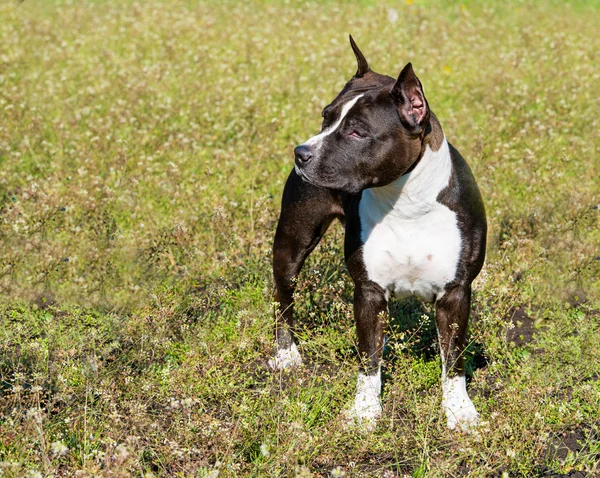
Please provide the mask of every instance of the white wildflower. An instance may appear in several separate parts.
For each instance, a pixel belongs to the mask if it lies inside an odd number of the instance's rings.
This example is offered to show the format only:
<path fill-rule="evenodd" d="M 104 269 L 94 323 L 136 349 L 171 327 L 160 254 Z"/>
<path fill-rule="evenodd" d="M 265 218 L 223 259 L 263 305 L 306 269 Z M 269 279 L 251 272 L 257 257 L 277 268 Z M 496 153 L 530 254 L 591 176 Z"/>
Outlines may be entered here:
<path fill-rule="evenodd" d="M 56 441 L 51 444 L 51 452 L 58 456 L 64 455 L 68 451 L 68 447 L 62 442 L 60 441 Z"/>
<path fill-rule="evenodd" d="M 262 443 L 260 447 L 261 454 L 265 457 L 268 457 L 270 454 L 268 447 L 269 446 L 265 443 Z"/>

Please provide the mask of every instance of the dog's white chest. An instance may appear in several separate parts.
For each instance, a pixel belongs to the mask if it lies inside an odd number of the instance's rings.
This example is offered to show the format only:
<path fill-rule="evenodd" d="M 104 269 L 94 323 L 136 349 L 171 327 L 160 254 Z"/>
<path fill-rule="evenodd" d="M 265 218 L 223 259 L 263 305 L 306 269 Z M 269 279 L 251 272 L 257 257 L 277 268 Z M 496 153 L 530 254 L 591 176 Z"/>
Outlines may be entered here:
<path fill-rule="evenodd" d="M 363 259 L 369 279 L 399 297 L 403 297 L 414 294 L 425 300 L 434 301 L 443 295 L 445 285 L 455 278 L 461 249 L 461 237 L 455 213 L 436 201 L 439 192 L 448 185 L 451 172 L 451 161 L 446 140 L 439 151 L 433 152 L 428 148 L 417 167 L 409 174 L 384 187 L 364 190 L 359 206 L 359 213 L 363 246 Z"/>

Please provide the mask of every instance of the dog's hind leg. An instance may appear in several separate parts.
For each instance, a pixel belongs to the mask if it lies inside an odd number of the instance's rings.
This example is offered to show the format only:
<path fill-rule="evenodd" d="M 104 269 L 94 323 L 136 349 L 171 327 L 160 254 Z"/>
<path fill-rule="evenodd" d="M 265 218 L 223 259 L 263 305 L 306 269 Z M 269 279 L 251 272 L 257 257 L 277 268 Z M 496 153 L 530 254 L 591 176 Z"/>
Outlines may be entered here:
<path fill-rule="evenodd" d="M 294 324 L 293 311 L 293 296 L 298 275 L 307 257 L 317 245 L 332 221 L 335 217 L 342 218 L 344 214 L 340 196 L 336 192 L 314 186 L 305 181 L 293 170 L 286 183 L 283 194 L 281 211 L 273 246 L 273 268 L 275 292 L 274 299 L 278 304 L 276 311 L 276 332 L 277 347 L 274 356 L 269 362 L 270 368 L 281 369 L 301 365 L 301 357 L 294 342 L 293 331 Z"/>

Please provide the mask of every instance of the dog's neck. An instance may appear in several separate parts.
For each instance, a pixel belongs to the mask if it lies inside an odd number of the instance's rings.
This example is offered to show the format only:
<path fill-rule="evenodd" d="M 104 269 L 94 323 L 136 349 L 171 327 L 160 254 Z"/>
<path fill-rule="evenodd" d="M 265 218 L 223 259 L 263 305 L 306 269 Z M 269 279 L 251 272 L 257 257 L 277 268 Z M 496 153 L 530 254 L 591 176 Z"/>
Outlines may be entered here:
<path fill-rule="evenodd" d="M 430 147 L 433 152 L 438 151 L 445 139 L 444 137 L 444 133 L 440 124 L 433 112 L 430 112 L 430 119 L 426 129 L 426 132 L 423 139 L 423 146 L 422 151 L 424 152 L 426 145 Z"/>
<path fill-rule="evenodd" d="M 444 140 L 444 134 L 440 124 L 433 112 L 430 112 L 430 118 L 422 133 L 421 140 L 421 148 L 418 156 L 412 164 L 404 174 L 406 175 L 412 172 L 416 167 L 425 153 L 427 147 L 429 146 L 432 151 L 437 151 L 441 146 Z"/>
<path fill-rule="evenodd" d="M 394 214 L 400 218 L 409 219 L 416 218 L 428 213 L 436 204 L 436 200 L 440 192 L 448 185 L 452 171 L 452 167 L 449 146 L 437 119 L 432 114 L 431 131 L 423 138 L 423 151 L 417 163 L 412 170 L 394 181 L 382 187 L 371 188 L 364 191 L 362 201 L 368 202 L 372 208 L 373 220 L 376 222 L 387 214 Z"/>

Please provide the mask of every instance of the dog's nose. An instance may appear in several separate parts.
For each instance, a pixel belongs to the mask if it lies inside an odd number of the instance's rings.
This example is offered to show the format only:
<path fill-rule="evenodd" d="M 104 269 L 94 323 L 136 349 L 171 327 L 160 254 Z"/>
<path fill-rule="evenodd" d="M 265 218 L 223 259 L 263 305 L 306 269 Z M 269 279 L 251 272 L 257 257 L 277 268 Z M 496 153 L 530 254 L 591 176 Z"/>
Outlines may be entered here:
<path fill-rule="evenodd" d="M 296 165 L 297 164 L 301 166 L 307 163 L 313 158 L 313 154 L 309 146 L 305 145 L 300 145 L 294 149 Z"/>

